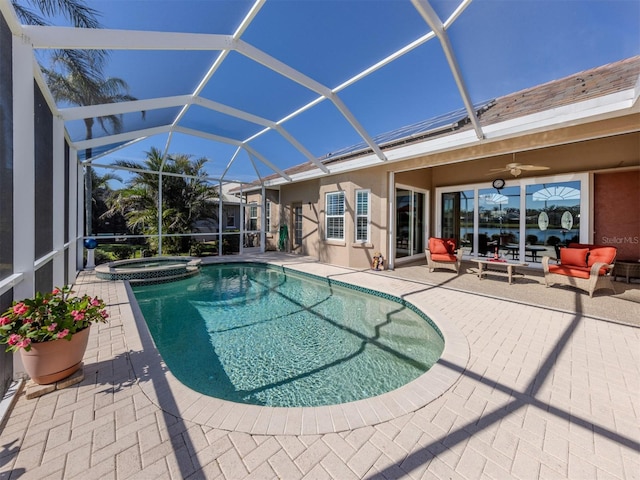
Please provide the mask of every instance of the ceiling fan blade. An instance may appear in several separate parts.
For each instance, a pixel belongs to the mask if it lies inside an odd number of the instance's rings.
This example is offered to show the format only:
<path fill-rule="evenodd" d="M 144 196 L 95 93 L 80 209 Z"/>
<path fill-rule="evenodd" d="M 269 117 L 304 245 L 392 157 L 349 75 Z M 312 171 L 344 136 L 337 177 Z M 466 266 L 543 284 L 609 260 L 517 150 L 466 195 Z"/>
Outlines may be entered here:
<path fill-rule="evenodd" d="M 522 170 L 526 170 L 530 171 L 537 170 L 547 170 L 551 167 L 544 166 L 528 165 L 521 165 L 516 168 L 520 168 Z"/>

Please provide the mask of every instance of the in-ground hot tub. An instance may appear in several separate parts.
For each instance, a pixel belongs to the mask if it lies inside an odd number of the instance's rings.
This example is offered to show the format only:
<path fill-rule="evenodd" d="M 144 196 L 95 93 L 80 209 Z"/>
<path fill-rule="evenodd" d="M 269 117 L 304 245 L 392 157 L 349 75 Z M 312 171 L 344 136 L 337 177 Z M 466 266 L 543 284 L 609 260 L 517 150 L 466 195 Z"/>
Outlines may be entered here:
<path fill-rule="evenodd" d="M 96 275 L 98 278 L 106 280 L 128 280 L 132 283 L 138 284 L 143 283 L 157 283 L 186 278 L 195 275 L 199 273 L 201 259 L 194 259 L 190 257 L 153 257 L 137 259 L 121 260 L 99 265 L 95 267 Z"/>

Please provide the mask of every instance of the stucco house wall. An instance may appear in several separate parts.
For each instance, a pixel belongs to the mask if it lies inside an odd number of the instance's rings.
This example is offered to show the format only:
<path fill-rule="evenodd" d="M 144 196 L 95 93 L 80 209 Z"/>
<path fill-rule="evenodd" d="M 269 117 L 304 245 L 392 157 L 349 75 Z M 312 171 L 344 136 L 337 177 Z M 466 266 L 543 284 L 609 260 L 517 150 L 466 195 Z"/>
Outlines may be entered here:
<path fill-rule="evenodd" d="M 441 165 L 434 158 L 442 155 L 428 156 L 336 175 L 325 176 L 320 179 L 280 186 L 282 208 L 292 233 L 292 207 L 297 204 L 303 207 L 303 244 L 291 251 L 317 257 L 321 262 L 358 268 L 370 267 L 374 252 L 382 252 L 386 259 L 389 253 L 388 223 L 389 219 L 388 184 L 389 172 L 394 171 L 396 185 L 405 185 L 428 191 L 430 200 L 428 234 L 436 235 L 435 188 L 442 186 L 485 182 L 489 188 L 492 180 L 499 177 L 512 178 L 508 172 L 491 174 L 489 169 L 502 167 L 513 160 L 513 155 L 497 154 L 471 161 Z M 631 200 L 637 206 L 640 201 L 637 182 L 629 181 L 629 172 L 632 179 L 640 176 L 640 132 L 633 132 L 587 140 L 574 140 L 594 133 L 592 124 L 565 131 L 569 134 L 564 140 L 555 131 L 551 137 L 560 144 L 516 153 L 515 157 L 519 163 L 547 166 L 547 171 L 523 173 L 520 178 L 538 177 L 552 179 L 554 175 L 590 172 L 596 177 L 612 171 L 627 171 L 617 181 L 613 178 L 607 181 L 609 197 L 612 187 L 619 197 Z M 325 197 L 328 192 L 345 191 L 345 241 L 325 240 Z M 354 241 L 355 233 L 354 200 L 357 189 L 371 189 L 371 227 L 370 242 L 362 245 Z M 590 231 L 593 231 L 593 223 L 598 222 L 598 238 L 607 237 L 607 230 L 613 230 L 618 222 L 607 222 L 608 215 L 592 213 Z M 640 230 L 639 221 L 626 218 L 625 237 L 635 238 Z M 622 247 L 626 257 L 635 255 L 633 248 L 627 245 Z M 597 202 L 601 189 L 595 189 L 592 203 Z M 615 119 L 616 128 L 627 124 Z M 599 125 L 599 131 L 607 128 L 606 122 Z M 490 153 L 496 146 L 488 145 L 487 149 Z M 500 148 L 510 148 L 504 141 Z M 470 152 L 459 151 L 462 156 Z"/>

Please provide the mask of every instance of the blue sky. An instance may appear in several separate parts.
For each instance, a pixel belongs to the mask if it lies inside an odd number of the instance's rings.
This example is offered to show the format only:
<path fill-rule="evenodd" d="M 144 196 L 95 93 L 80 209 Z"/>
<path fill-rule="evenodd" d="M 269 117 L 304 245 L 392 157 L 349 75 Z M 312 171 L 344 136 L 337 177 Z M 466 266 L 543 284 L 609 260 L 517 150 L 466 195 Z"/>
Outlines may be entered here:
<path fill-rule="evenodd" d="M 640 54 L 640 1 L 629 0 L 475 0 L 447 30 L 472 101 L 477 103 L 601 65 Z M 331 89 L 431 30 L 408 0 L 268 0 L 241 39 Z M 461 108 L 463 104 L 438 40 L 431 40 L 338 94 L 369 134 L 373 136 Z M 104 28 L 231 34 L 253 3 L 242 0 L 93 0 L 86 2 L 100 12 Z M 315 98 L 319 95 L 233 51 L 204 89 L 201 96 L 276 122 Z M 219 52 L 116 51 L 111 56 L 107 74 L 127 80 L 132 95 L 140 99 L 191 94 Z M 363 141 L 334 105 L 326 101 L 282 125 L 316 157 Z M 263 127 L 193 106 L 183 121 L 186 126 L 244 141 Z M 224 170 L 235 148 L 185 135 L 174 135 L 169 152 L 209 157 L 209 172 L 215 176 Z M 250 144 L 281 169 L 306 161 L 305 157 L 278 135 L 270 132 Z M 125 129 L 147 128 L 172 122 L 177 109 L 150 110 L 144 122 L 138 114 L 125 115 Z M 164 150 L 166 134 L 136 144 L 100 160 L 100 164 L 120 158 L 144 159 L 144 152 L 154 146 Z M 256 176 L 246 155 L 242 154 L 231 170 L 234 177 L 244 180 Z M 442 1 L 431 3 L 442 20 L 448 17 L 459 2 Z M 77 122 L 68 127 L 74 139 L 82 139 L 81 125 Z M 273 172 L 261 164 L 260 175 L 267 175 Z"/>

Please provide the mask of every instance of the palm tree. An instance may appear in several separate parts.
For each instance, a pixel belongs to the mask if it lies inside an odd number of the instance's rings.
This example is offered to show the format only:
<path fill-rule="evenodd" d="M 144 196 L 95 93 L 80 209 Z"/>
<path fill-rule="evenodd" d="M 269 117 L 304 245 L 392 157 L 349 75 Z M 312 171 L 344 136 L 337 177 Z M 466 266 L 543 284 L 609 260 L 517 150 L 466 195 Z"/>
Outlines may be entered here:
<path fill-rule="evenodd" d="M 28 25 L 49 25 L 45 18 L 61 15 L 68 19 L 75 28 L 101 28 L 98 18 L 99 14 L 95 9 L 87 6 L 83 0 L 12 0 L 13 7 L 20 21 Z M 65 57 L 68 64 L 73 64 L 76 71 L 82 72 L 87 78 L 102 74 L 102 68 L 108 56 L 107 50 L 54 50 L 53 57 Z"/>
<path fill-rule="evenodd" d="M 136 162 L 121 160 L 116 162 L 120 167 L 148 170 L 149 173 L 137 171 L 127 183 L 127 188 L 117 191 L 107 200 L 110 207 L 108 214 L 120 213 L 124 215 L 129 229 L 135 233 L 154 235 L 159 234 L 158 225 L 160 194 L 160 176 L 158 171 L 177 175 L 162 175 L 162 234 L 182 234 L 191 232 L 196 221 L 210 217 L 215 217 L 215 209 L 212 209 L 212 200 L 218 197 L 217 189 L 207 182 L 204 166 L 208 160 L 204 158 L 193 159 L 186 154 L 168 155 L 164 163 L 162 153 L 155 147 L 146 153 L 147 157 L 141 166 Z M 186 251 L 189 242 L 188 237 L 174 237 L 166 240 L 165 245 L 170 253 L 178 253 Z M 151 240 L 156 249 L 155 241 Z"/>
<path fill-rule="evenodd" d="M 78 70 L 76 64 L 63 55 L 55 59 L 56 63 L 64 65 L 67 73 L 62 73 L 49 69 L 42 69 L 52 94 L 55 100 L 79 106 L 84 106 L 135 100 L 136 98 L 128 94 L 128 86 L 124 80 L 117 78 L 101 78 L 97 76 L 86 76 L 83 71 Z M 86 220 L 86 232 L 89 236 L 92 232 L 91 198 L 93 190 L 91 180 L 91 167 L 88 163 L 85 172 Z M 119 133 L 122 128 L 122 115 L 109 115 L 96 118 L 99 124 L 105 132 L 109 133 L 108 125 L 113 133 Z M 85 138 L 88 140 L 93 138 L 93 128 L 96 119 L 89 117 L 84 119 L 85 127 Z M 92 157 L 92 149 L 88 147 L 85 151 L 85 161 Z M 145 118 L 145 112 L 142 112 L 142 117 Z"/>
<path fill-rule="evenodd" d="M 126 228 L 124 218 L 120 215 L 110 217 L 110 221 L 103 224 L 98 223 L 108 210 L 107 199 L 114 193 L 109 182 L 116 181 L 122 183 L 122 178 L 114 173 L 107 172 L 102 175 L 98 174 L 95 168 L 91 168 L 88 173 L 91 177 L 92 193 L 92 206 L 91 210 L 92 220 L 92 225 L 95 225 L 96 233 L 109 233 L 124 232 Z"/>
<path fill-rule="evenodd" d="M 108 53 L 104 50 L 55 50 L 52 55 L 52 68 L 57 66 L 59 70 L 42 68 L 55 101 L 64 101 L 73 105 L 82 106 L 136 99 L 124 93 L 129 89 L 122 79 L 104 79 L 103 69 Z M 12 0 L 13 7 L 19 19 L 26 24 L 35 25 L 48 25 L 44 17 L 65 16 L 76 28 L 100 28 L 97 11 L 87 6 L 83 0 Z M 92 217 L 91 208 L 94 201 L 93 197 L 91 168 L 87 167 L 85 174 L 86 215 L 86 234 L 92 234 Z M 97 119 L 105 131 L 107 122 L 117 132 L 121 131 L 121 116 L 111 116 Z M 85 119 L 87 139 L 91 139 L 94 118 Z M 91 149 L 87 149 L 84 154 L 87 159 L 91 157 Z M 33 8 L 38 9 L 39 15 Z"/>
<path fill-rule="evenodd" d="M 123 79 L 111 77 L 105 78 L 96 75 L 86 76 L 83 71 L 77 70 L 75 63 L 69 62 L 67 57 L 61 56 L 53 58 L 54 64 L 62 68 L 58 71 L 52 69 L 42 68 L 48 85 L 55 100 L 78 106 L 84 106 L 137 100 L 137 98 L 128 94 L 128 85 Z M 106 133 L 119 133 L 122 129 L 122 115 L 109 115 L 97 118 L 98 123 Z M 90 117 L 84 119 L 85 127 L 85 139 L 89 140 L 93 138 L 93 127 L 97 119 Z M 91 158 L 92 149 L 85 149 L 85 159 Z M 143 119 L 146 112 L 142 112 Z"/>

